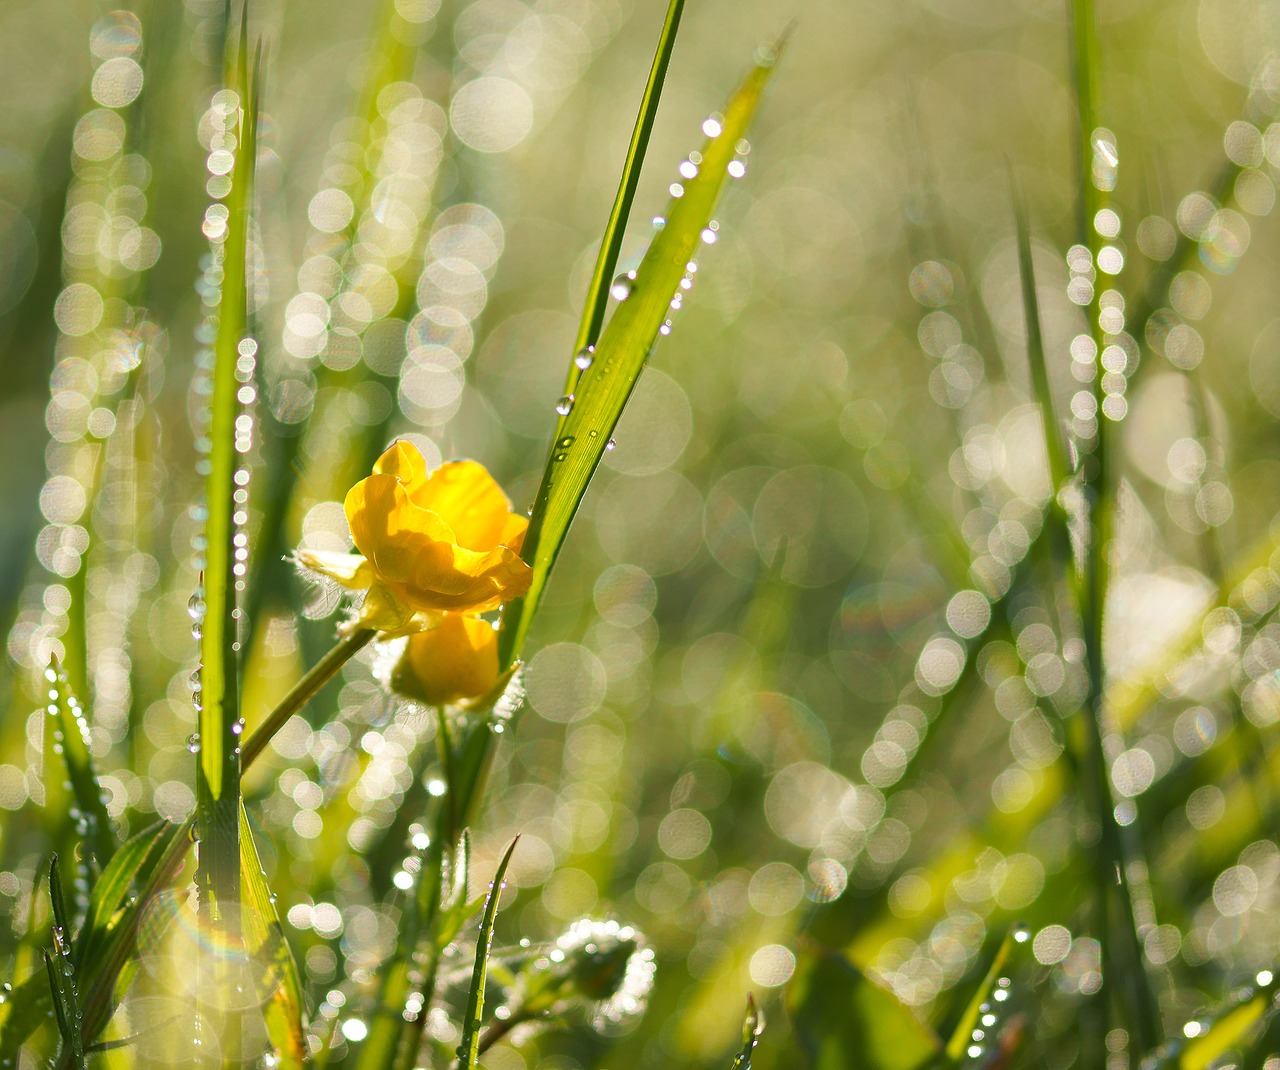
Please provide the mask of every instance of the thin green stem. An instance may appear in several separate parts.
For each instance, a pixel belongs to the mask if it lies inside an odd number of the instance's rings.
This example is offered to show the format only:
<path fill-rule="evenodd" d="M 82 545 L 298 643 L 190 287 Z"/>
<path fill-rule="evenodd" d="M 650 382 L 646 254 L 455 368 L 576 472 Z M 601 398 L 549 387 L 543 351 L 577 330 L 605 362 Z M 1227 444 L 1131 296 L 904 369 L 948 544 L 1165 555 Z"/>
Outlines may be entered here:
<path fill-rule="evenodd" d="M 273 737 L 293 715 L 297 713 L 333 678 L 341 667 L 372 640 L 377 633 L 368 629 L 360 629 L 341 640 L 310 670 L 298 682 L 267 716 L 244 745 L 241 756 L 242 768 L 247 770 L 259 756 Z"/>

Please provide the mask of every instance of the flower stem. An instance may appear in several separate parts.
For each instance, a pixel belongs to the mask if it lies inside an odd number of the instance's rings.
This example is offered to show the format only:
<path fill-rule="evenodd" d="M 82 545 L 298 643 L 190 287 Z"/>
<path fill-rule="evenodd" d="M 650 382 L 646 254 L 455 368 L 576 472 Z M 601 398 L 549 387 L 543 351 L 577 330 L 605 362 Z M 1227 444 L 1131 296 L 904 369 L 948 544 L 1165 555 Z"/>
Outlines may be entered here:
<path fill-rule="evenodd" d="M 369 629 L 359 629 L 338 643 L 306 673 L 257 728 L 244 745 L 241 760 L 243 769 L 248 769 L 283 725 L 326 685 L 346 662 L 373 639 L 376 632 Z"/>

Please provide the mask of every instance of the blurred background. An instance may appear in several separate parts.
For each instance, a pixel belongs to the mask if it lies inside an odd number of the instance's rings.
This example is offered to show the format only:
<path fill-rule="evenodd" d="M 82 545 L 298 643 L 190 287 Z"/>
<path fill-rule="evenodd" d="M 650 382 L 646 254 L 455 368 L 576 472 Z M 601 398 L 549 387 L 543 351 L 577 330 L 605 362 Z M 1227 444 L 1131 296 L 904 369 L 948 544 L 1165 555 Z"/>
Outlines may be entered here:
<path fill-rule="evenodd" d="M 485 875 L 512 834 L 523 833 L 498 943 L 550 939 L 581 915 L 620 918 L 644 931 L 659 964 L 646 1018 L 609 1043 L 585 1029 L 491 1052 L 493 1070 L 719 1063 L 736 1042 L 745 992 L 755 991 L 771 1021 L 758 1066 L 794 1065 L 797 1039 L 780 1004 L 806 939 L 834 945 L 938 1029 L 954 1021 L 993 947 L 1016 919 L 1034 933 L 1026 983 L 1046 995 L 1034 1053 L 1056 1066 L 1074 1058 L 1073 999 L 1099 983 L 1063 720 L 1084 694 L 1080 649 L 1040 535 L 1049 482 L 1028 370 L 1008 174 L 1011 166 L 1027 199 L 1052 386 L 1064 432 L 1089 433 L 1072 339 L 1086 328 L 1067 252 L 1078 240 L 1067 12 L 1058 0 L 694 1 L 684 18 L 620 267 L 638 264 L 677 170 L 762 43 L 799 18 L 691 290 L 643 377 L 563 552 L 530 645 L 528 708 L 500 753 L 475 865 Z M 249 21 L 267 47 L 253 288 L 259 356 L 249 527 L 283 509 L 284 544 L 246 547 L 251 586 L 250 724 L 332 640 L 334 597 L 290 575 L 289 547 L 347 548 L 341 497 L 392 436 L 409 435 L 429 459 L 479 458 L 524 509 L 540 479 L 584 293 L 664 12 L 657 0 L 396 0 L 395 4 L 260 0 Z M 196 394 L 228 173 L 219 0 L 109 5 L 8 0 L 0 14 L 0 611 L 7 635 L 0 756 L 0 912 L 21 931 L 41 848 L 32 808 L 46 801 L 34 675 L 57 652 L 86 698 L 114 817 L 184 816 L 193 804 L 190 599 L 199 551 Z M 1119 0 L 1100 6 L 1100 109 L 1117 157 L 1109 307 L 1130 311 L 1131 353 L 1121 358 L 1120 523 L 1106 641 L 1116 723 L 1108 744 L 1120 818 L 1143 845 L 1139 929 L 1170 1034 L 1278 955 L 1275 722 L 1280 715 L 1273 522 L 1280 499 L 1280 273 L 1271 211 L 1280 146 L 1268 56 L 1280 43 L 1280 6 L 1255 0 Z M 318 1022 L 338 1022 L 390 950 L 396 928 L 392 873 L 436 780 L 432 720 L 377 686 L 373 653 L 283 733 L 247 791 Z"/>

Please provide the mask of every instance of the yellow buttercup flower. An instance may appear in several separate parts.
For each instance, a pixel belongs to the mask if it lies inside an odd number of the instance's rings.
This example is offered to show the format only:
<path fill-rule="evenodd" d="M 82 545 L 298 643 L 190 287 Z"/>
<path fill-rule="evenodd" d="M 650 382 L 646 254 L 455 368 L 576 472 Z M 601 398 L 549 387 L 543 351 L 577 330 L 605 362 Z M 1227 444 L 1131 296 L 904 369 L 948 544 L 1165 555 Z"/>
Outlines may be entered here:
<path fill-rule="evenodd" d="M 486 695 L 495 688 L 499 675 L 497 634 L 492 625 L 482 618 L 458 614 L 447 614 L 434 629 L 412 635 L 391 674 L 390 685 L 393 690 L 429 705 L 444 705 Z"/>
<path fill-rule="evenodd" d="M 416 446 L 398 440 L 377 460 L 372 475 L 356 484 L 347 494 L 344 509 L 358 555 L 302 550 L 296 556 L 302 566 L 366 595 L 356 617 L 345 629 L 368 628 L 384 633 L 385 638 L 408 635 L 438 626 L 446 613 L 475 615 L 492 610 L 529 589 L 531 570 L 519 555 L 528 520 L 512 512 L 509 499 L 483 466 L 475 461 L 449 462 L 430 472 Z"/>

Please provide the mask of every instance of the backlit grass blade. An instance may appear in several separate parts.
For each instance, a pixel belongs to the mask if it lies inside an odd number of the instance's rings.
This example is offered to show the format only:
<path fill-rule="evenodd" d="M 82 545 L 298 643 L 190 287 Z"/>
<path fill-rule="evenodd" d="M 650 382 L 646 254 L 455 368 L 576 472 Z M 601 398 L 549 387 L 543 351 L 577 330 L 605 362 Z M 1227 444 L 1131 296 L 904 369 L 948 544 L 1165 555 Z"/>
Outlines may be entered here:
<path fill-rule="evenodd" d="M 239 855 L 239 736 L 242 726 L 239 709 L 239 647 L 237 635 L 235 556 L 236 514 L 244 505 L 236 500 L 241 459 L 237 447 L 239 373 L 253 356 L 252 343 L 246 344 L 248 321 L 247 247 L 253 196 L 258 70 L 250 76 L 244 20 L 240 40 L 235 159 L 231 189 L 224 201 L 228 214 L 221 259 L 223 278 L 215 343 L 209 464 L 206 482 L 207 520 L 207 560 L 204 577 L 204 609 L 201 662 L 200 748 L 197 783 L 197 819 L 202 843 L 197 880 L 217 916 L 218 902 L 238 899 Z"/>
<path fill-rule="evenodd" d="M 752 1056 L 765 1027 L 763 1014 L 756 1006 L 753 995 L 748 994 L 746 1011 L 744 1017 L 742 1031 L 742 1047 L 732 1063 L 731 1070 L 750 1070 Z"/>
<path fill-rule="evenodd" d="M 708 135 L 694 177 L 674 187 L 663 228 L 657 233 L 635 274 L 617 281 L 611 291 L 621 301 L 603 331 L 589 367 L 583 373 L 575 399 L 555 438 L 533 510 L 523 553 L 532 566 L 532 582 L 526 597 L 511 604 L 503 623 L 500 659 L 508 667 L 518 656 L 553 565 L 576 512 L 661 329 L 672 313 L 672 300 L 703 242 L 715 240 L 711 216 L 738 156 L 738 145 L 745 135 L 778 57 L 777 48 L 766 52 L 727 105 L 723 117 L 712 118 L 703 126 Z"/>
<path fill-rule="evenodd" d="M 991 1002 L 998 980 L 1004 971 L 1011 952 L 1017 944 L 1024 944 L 1029 940 L 1030 932 L 1021 926 L 1010 931 L 999 946 L 989 968 L 955 1027 L 945 1049 L 946 1058 L 951 1062 L 957 1064 L 963 1060 L 973 1040 L 974 1031 L 978 1026 L 983 1007 Z"/>
<path fill-rule="evenodd" d="M 79 1068 L 84 1066 L 84 1047 L 79 1027 L 81 1018 L 80 1001 L 76 983 L 72 936 L 63 893 L 58 856 L 54 854 L 50 862 L 48 891 L 52 907 L 53 921 L 52 935 L 54 951 L 44 950 L 44 957 L 58 1029 L 63 1043 L 63 1051 L 69 1055 L 73 1067 Z"/>
<path fill-rule="evenodd" d="M 1067 458 L 1053 404 L 1047 365 L 1030 242 L 1030 236 L 1025 203 L 1015 177 L 1011 174 L 1012 191 L 1022 299 L 1026 329 L 1026 342 L 1033 393 L 1041 409 L 1051 488 L 1049 513 L 1062 513 L 1056 498 L 1070 476 Z"/>
<path fill-rule="evenodd" d="M 1274 1001 L 1277 988 L 1277 976 L 1271 971 L 1267 971 L 1266 982 L 1247 992 L 1222 1011 L 1197 1035 L 1189 1040 L 1174 1063 L 1179 1070 L 1205 1070 L 1233 1049 L 1239 1048 L 1266 1016 L 1275 1013 Z"/>
<path fill-rule="evenodd" d="M 684 6 L 684 0 L 671 0 L 655 54 L 624 164 L 619 186 L 603 236 L 584 304 L 583 314 L 574 348 L 575 355 L 595 344 L 598 339 L 609 297 L 609 290 L 633 202 Z M 576 357 L 570 364 L 564 391 L 565 396 L 573 396 L 583 370 Z M 560 436 L 566 417 L 561 416 L 555 433 Z"/>
<path fill-rule="evenodd" d="M 56 658 L 52 658 L 45 674 L 50 720 L 61 752 L 75 801 L 83 822 L 83 838 L 99 867 L 106 865 L 116 850 L 117 844 L 113 824 L 108 813 L 89 748 L 88 727 L 79 701 L 73 692 L 68 678 Z"/>
<path fill-rule="evenodd" d="M 505 883 L 505 874 L 519 839 L 517 835 L 508 847 L 497 869 L 486 900 L 477 938 L 476 957 L 462 1025 L 462 1039 L 458 1048 L 457 1070 L 469 1070 L 477 1064 L 481 1034 L 480 1029 L 489 959 L 498 906 Z"/>
<path fill-rule="evenodd" d="M 170 825 L 164 820 L 146 827 L 121 845 L 103 870 L 90 893 L 88 910 L 76 944 L 76 960 L 82 969 L 94 969 L 98 951 L 119 920 L 118 913 L 125 904 L 131 888 L 142 871 L 149 856 Z"/>
<path fill-rule="evenodd" d="M 1108 731 L 1104 689 L 1103 625 L 1110 578 L 1109 552 L 1114 528 L 1116 480 L 1110 464 L 1117 424 L 1108 411 L 1100 366 L 1092 384 L 1097 433 L 1081 447 L 1092 455 L 1083 466 L 1085 499 L 1088 504 L 1088 534 L 1080 586 L 1079 604 L 1089 689 L 1080 718 L 1086 731 L 1081 766 L 1087 800 L 1100 830 L 1094 861 L 1097 936 L 1102 947 L 1104 986 L 1097 998 L 1104 1022 L 1113 1007 L 1133 1033 L 1133 1053 L 1136 1058 L 1158 1045 L 1162 1035 L 1159 1014 L 1147 975 L 1127 877 L 1130 869 L 1126 838 L 1116 819 L 1103 740 Z M 1071 7 L 1071 39 L 1077 114 L 1077 241 L 1089 251 L 1091 269 L 1097 266 L 1103 241 L 1095 221 L 1106 200 L 1103 192 L 1114 184 L 1115 148 L 1098 128 L 1096 90 L 1098 79 L 1097 36 L 1093 0 L 1073 0 Z M 1101 280 L 1095 280 L 1086 312 L 1094 350 L 1100 358 L 1108 341 L 1101 326 Z M 1084 1039 L 1085 1048 L 1095 1050 L 1101 1038 L 1091 1026 Z"/>
<path fill-rule="evenodd" d="M 275 1047 L 279 1066 L 285 1070 L 301 1070 L 306 1053 L 304 1033 L 302 986 L 297 966 L 284 933 L 243 806 L 241 806 L 240 833 L 243 936 L 247 953 L 256 960 L 254 973 L 268 1033 Z"/>

